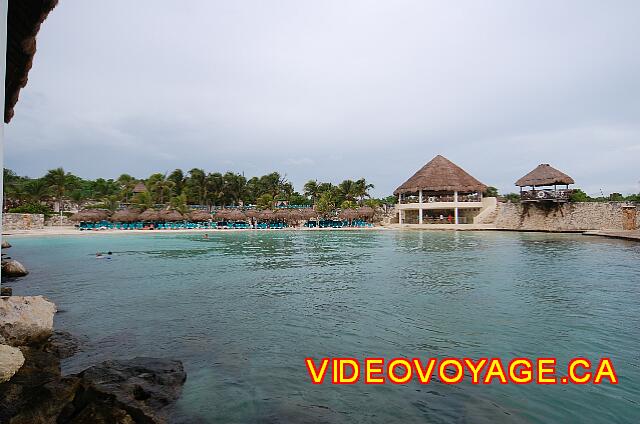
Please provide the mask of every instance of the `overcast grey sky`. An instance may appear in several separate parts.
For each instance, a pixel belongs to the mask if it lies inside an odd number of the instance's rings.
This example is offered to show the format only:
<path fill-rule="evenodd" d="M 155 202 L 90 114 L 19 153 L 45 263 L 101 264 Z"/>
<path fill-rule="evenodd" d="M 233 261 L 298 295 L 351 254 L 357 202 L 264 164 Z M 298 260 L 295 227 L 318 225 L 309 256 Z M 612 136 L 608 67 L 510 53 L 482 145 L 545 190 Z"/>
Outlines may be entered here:
<path fill-rule="evenodd" d="M 613 191 L 640 192 L 640 1 L 526 1 L 324 0 L 169 1 L 152 0 L 62 0 L 41 28 L 35 63 L 6 134 L 6 165 L 20 174 L 38 176 L 57 165 L 86 178 L 116 177 L 124 171 L 138 177 L 179 168 L 201 167 L 209 171 L 236 171 L 252 177 L 275 170 L 285 174 L 299 189 L 308 178 L 338 182 L 343 179 L 365 177 L 376 185 L 374 195 L 387 195 L 436 154 L 443 154 L 486 184 L 497 186 L 501 192 L 514 191 L 514 181 L 540 163 L 549 163 L 571 175 L 590 194 Z"/>

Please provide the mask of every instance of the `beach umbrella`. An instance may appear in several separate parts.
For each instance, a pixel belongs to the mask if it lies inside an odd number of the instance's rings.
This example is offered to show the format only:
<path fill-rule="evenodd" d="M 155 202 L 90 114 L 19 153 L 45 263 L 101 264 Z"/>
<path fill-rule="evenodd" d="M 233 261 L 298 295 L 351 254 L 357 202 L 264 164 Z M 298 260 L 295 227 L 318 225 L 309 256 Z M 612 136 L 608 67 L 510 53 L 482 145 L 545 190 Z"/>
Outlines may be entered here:
<path fill-rule="evenodd" d="M 113 222 L 134 222 L 139 218 L 140 214 L 137 210 L 127 209 L 125 210 L 119 210 L 114 213 L 110 219 Z"/>
<path fill-rule="evenodd" d="M 358 216 L 366 218 L 373 218 L 375 214 L 375 210 L 372 208 L 368 206 L 364 206 L 357 209 Z"/>
<path fill-rule="evenodd" d="M 286 209 L 279 209 L 274 212 L 274 217 L 279 220 L 288 221 L 288 220 L 290 216 L 289 211 Z"/>
<path fill-rule="evenodd" d="M 230 212 L 229 211 L 228 218 L 229 220 L 234 221 L 242 221 L 246 220 L 246 216 L 242 211 L 238 210 L 234 210 Z"/>
<path fill-rule="evenodd" d="M 346 220 L 350 221 L 358 217 L 359 215 L 357 211 L 353 209 L 345 209 L 340 212 L 339 217 L 342 220 Z"/>
<path fill-rule="evenodd" d="M 270 220 L 275 219 L 275 213 L 272 211 L 268 209 L 264 209 L 266 210 L 261 211 L 259 215 L 259 218 L 262 220 Z"/>
<path fill-rule="evenodd" d="M 143 221 L 156 221 L 160 220 L 159 212 L 152 209 L 147 209 L 138 216 L 138 220 Z"/>
<path fill-rule="evenodd" d="M 223 209 L 215 212 L 215 213 L 213 216 L 214 220 L 219 221 L 225 221 L 228 219 L 229 211 L 225 209 Z"/>
<path fill-rule="evenodd" d="M 194 221 L 195 222 L 201 222 L 208 221 L 212 219 L 212 215 L 209 213 L 203 210 L 194 210 L 196 211 L 192 211 L 189 215 L 190 220 Z"/>
<path fill-rule="evenodd" d="M 250 218 L 255 218 L 259 217 L 260 213 L 261 212 L 255 209 L 250 209 L 245 211 L 246 216 Z"/>
<path fill-rule="evenodd" d="M 300 211 L 301 216 L 303 219 L 310 220 L 314 219 L 318 216 L 317 212 L 310 208 L 306 208 L 301 210 Z"/>
<path fill-rule="evenodd" d="M 297 222 L 301 220 L 302 218 L 302 213 L 297 209 L 292 209 L 290 210 L 289 211 L 289 218 L 288 216 L 289 222 Z"/>
<path fill-rule="evenodd" d="M 72 220 L 80 222 L 98 222 L 104 220 L 106 220 L 109 216 L 107 211 L 96 209 L 88 209 L 79 212 L 71 216 Z"/>
<path fill-rule="evenodd" d="M 159 213 L 159 218 L 163 221 L 170 222 L 183 221 L 185 218 L 182 214 L 177 211 L 173 210 L 164 210 Z"/>

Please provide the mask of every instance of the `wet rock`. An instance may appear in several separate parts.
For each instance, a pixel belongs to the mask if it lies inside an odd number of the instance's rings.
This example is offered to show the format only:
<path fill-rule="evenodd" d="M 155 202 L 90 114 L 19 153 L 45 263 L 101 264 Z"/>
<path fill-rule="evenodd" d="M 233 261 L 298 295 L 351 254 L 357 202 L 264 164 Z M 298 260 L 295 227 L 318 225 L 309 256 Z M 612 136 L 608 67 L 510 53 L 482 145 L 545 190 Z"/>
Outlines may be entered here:
<path fill-rule="evenodd" d="M 0 287 L 0 296 L 11 296 L 12 294 L 12 289 L 11 287 L 7 287 L 4 286 Z"/>
<path fill-rule="evenodd" d="M 24 363 L 25 359 L 21 351 L 17 348 L 2 344 L 0 344 L 0 383 L 7 381 L 17 372 Z"/>
<path fill-rule="evenodd" d="M 42 296 L 13 296 L 0 298 L 0 337 L 5 339 L 4 343 L 14 346 L 32 345 L 44 342 L 51 336 L 53 329 L 53 317 L 56 311 L 56 306 L 51 302 Z"/>
<path fill-rule="evenodd" d="M 65 359 L 70 357 L 83 350 L 83 347 L 86 343 L 86 339 L 81 339 L 65 331 L 55 330 L 51 336 L 43 346 L 44 351 L 49 352 L 61 359 Z"/>
<path fill-rule="evenodd" d="M 3 249 L 11 248 L 12 246 L 7 240 L 3 240 L 1 246 L 2 250 Z"/>
<path fill-rule="evenodd" d="M 0 384 L 0 423 L 25 424 L 63 423 L 76 424 L 128 424 L 141 423 L 145 424 L 166 423 L 169 408 L 179 396 L 186 377 L 181 361 L 147 358 L 138 358 L 128 361 L 108 361 L 92 367 L 78 374 L 65 377 L 60 375 L 60 361 L 54 353 L 43 351 L 41 347 L 20 347 L 26 362 L 9 381 Z"/>
<path fill-rule="evenodd" d="M 186 374 L 180 361 L 154 358 L 136 358 L 126 361 L 107 361 L 89 368 L 77 375 L 81 378 L 82 390 L 74 401 L 75 410 L 80 412 L 72 415 L 70 422 L 78 424 L 101 422 L 127 422 L 131 419 L 136 423 L 161 423 L 166 421 L 166 407 L 174 403 L 180 395 L 182 387 L 186 379 Z"/>
<path fill-rule="evenodd" d="M 24 364 L 14 376 L 7 382 L 0 384 L 0 422 L 15 424 L 36 424 L 55 423 L 62 410 L 72 401 L 79 386 L 79 379 L 73 376 L 69 377 L 62 377 L 60 373 L 60 363 L 58 358 L 53 354 L 41 351 L 40 348 L 24 346 L 20 348 L 25 359 Z"/>
<path fill-rule="evenodd" d="M 8 259 L 2 261 L 1 265 L 2 269 L 2 274 L 7 277 L 20 277 L 28 275 L 28 271 L 21 263 L 14 259 Z"/>

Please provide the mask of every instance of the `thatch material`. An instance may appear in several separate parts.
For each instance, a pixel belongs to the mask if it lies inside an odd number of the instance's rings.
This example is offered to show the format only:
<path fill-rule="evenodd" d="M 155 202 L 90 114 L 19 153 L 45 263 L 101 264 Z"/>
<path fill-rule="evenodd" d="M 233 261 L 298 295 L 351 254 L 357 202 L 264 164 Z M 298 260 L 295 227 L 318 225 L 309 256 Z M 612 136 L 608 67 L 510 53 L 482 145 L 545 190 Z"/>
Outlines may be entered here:
<path fill-rule="evenodd" d="M 275 213 L 272 211 L 268 209 L 264 209 L 266 210 L 261 211 L 259 217 L 262 220 L 270 220 L 275 219 Z"/>
<path fill-rule="evenodd" d="M 196 211 L 192 211 L 189 215 L 189 219 L 192 221 L 197 222 L 203 222 L 208 221 L 212 219 L 212 215 L 209 213 L 203 210 L 194 210 Z"/>
<path fill-rule="evenodd" d="M 290 214 L 288 210 L 286 209 L 277 209 L 274 213 L 275 220 L 276 219 L 286 221 L 288 221 L 290 217 Z"/>
<path fill-rule="evenodd" d="M 571 177 L 556 169 L 547 164 L 540 164 L 533 170 L 518 180 L 515 185 L 520 187 L 529 186 L 545 186 L 559 184 L 574 184 L 575 182 Z"/>
<path fill-rule="evenodd" d="M 289 222 L 296 222 L 302 219 L 302 213 L 297 209 L 290 209 L 288 215 L 289 215 L 288 218 Z"/>
<path fill-rule="evenodd" d="M 221 210 L 215 211 L 213 214 L 213 219 L 219 221 L 225 221 L 228 217 L 230 211 L 225 209 L 223 209 Z"/>
<path fill-rule="evenodd" d="M 249 209 L 245 211 L 246 216 L 250 218 L 255 218 L 259 217 L 260 213 L 261 212 L 255 209 Z"/>
<path fill-rule="evenodd" d="M 160 220 L 160 216 L 159 212 L 152 209 L 147 209 L 138 216 L 138 219 L 142 221 L 158 221 Z"/>
<path fill-rule="evenodd" d="M 145 192 L 147 191 L 146 184 L 145 186 L 144 182 L 139 182 L 134 186 L 133 191 L 133 193 L 140 193 Z"/>
<path fill-rule="evenodd" d="M 98 209 L 88 209 L 79 212 L 71 216 L 71 220 L 79 222 L 97 222 L 108 219 L 109 215 L 107 211 L 102 210 Z"/>
<path fill-rule="evenodd" d="M 318 217 L 318 213 L 314 210 L 310 208 L 305 208 L 300 211 L 302 218 L 308 220 L 315 219 Z"/>
<path fill-rule="evenodd" d="M 9 123 L 14 114 L 14 108 L 18 100 L 20 91 L 27 84 L 29 72 L 32 66 L 34 56 L 36 52 L 36 37 L 42 24 L 50 12 L 57 4 L 59 0 L 9 0 L 8 4 L 6 54 L 5 98 L 4 103 L 4 122 Z"/>
<path fill-rule="evenodd" d="M 344 209 L 338 214 L 339 219 L 344 220 L 348 220 L 350 221 L 358 217 L 358 214 L 356 210 L 352 209 Z"/>
<path fill-rule="evenodd" d="M 167 222 L 173 222 L 182 221 L 186 218 L 179 212 L 174 210 L 164 210 L 159 213 L 159 216 L 160 220 Z"/>
<path fill-rule="evenodd" d="M 375 210 L 372 208 L 368 206 L 364 206 L 357 209 L 357 214 L 359 217 L 368 218 L 373 218 L 375 214 Z"/>
<path fill-rule="evenodd" d="M 228 219 L 232 221 L 242 221 L 246 220 L 246 216 L 242 211 L 238 210 L 233 210 L 228 213 Z"/>
<path fill-rule="evenodd" d="M 139 219 L 140 213 L 134 210 L 119 210 L 112 215 L 110 219 L 113 222 L 133 222 Z"/>
<path fill-rule="evenodd" d="M 405 193 L 414 193 L 420 190 L 427 191 L 446 191 L 450 192 L 457 191 L 462 192 L 485 191 L 487 186 L 476 179 L 461 168 L 441 155 L 437 155 L 404 183 L 394 191 L 394 195 Z"/>

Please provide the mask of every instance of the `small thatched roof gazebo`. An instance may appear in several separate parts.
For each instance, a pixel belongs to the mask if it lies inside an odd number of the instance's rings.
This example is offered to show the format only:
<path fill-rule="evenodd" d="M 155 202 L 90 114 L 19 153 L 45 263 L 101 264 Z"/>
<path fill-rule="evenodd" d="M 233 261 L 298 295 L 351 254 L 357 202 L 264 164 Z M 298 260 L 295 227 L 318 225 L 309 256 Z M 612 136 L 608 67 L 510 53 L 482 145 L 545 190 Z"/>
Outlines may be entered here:
<path fill-rule="evenodd" d="M 232 221 L 243 221 L 247 218 L 245 214 L 241 211 L 236 209 L 229 212 L 227 218 Z"/>
<path fill-rule="evenodd" d="M 174 210 L 164 210 L 159 213 L 159 219 L 166 222 L 173 222 L 182 221 L 186 218 L 179 212 Z"/>
<path fill-rule="evenodd" d="M 261 212 L 255 209 L 249 209 L 245 211 L 246 216 L 250 218 L 258 218 Z"/>
<path fill-rule="evenodd" d="M 271 220 L 276 218 L 275 214 L 272 210 L 268 209 L 267 209 L 260 211 L 259 219 L 264 220 Z"/>
<path fill-rule="evenodd" d="M 286 222 L 290 219 L 290 214 L 288 210 L 283 208 L 278 208 L 274 213 L 274 217 L 279 220 L 286 221 Z"/>
<path fill-rule="evenodd" d="M 364 218 L 369 219 L 373 218 L 375 214 L 375 210 L 372 208 L 368 206 L 364 206 L 357 209 L 357 215 L 360 217 Z"/>
<path fill-rule="evenodd" d="M 138 216 L 138 219 L 142 221 L 159 221 L 160 219 L 160 215 L 158 211 L 151 209 L 147 209 Z"/>
<path fill-rule="evenodd" d="M 196 222 L 203 222 L 208 221 L 212 219 L 212 215 L 209 213 L 203 210 L 194 210 L 196 211 L 192 211 L 189 215 L 190 220 Z"/>
<path fill-rule="evenodd" d="M 292 223 L 296 223 L 302 219 L 302 213 L 297 209 L 290 209 L 288 212 L 288 222 Z"/>
<path fill-rule="evenodd" d="M 441 155 L 437 155 L 394 191 L 394 195 L 409 193 L 416 193 L 420 191 L 439 192 L 482 192 L 486 190 L 487 186 L 469 174 L 460 167 Z"/>
<path fill-rule="evenodd" d="M 319 214 L 314 210 L 311 208 L 304 208 L 306 209 L 301 209 L 300 212 L 302 219 L 311 220 L 317 218 Z"/>
<path fill-rule="evenodd" d="M 225 209 L 221 209 L 223 210 L 214 211 L 216 212 L 212 214 L 214 220 L 219 221 L 224 221 L 228 219 L 228 216 L 230 211 Z"/>
<path fill-rule="evenodd" d="M 356 210 L 354 209 L 344 209 L 338 215 L 339 219 L 344 220 L 352 221 L 352 220 L 357 218 L 358 214 Z"/>
<path fill-rule="evenodd" d="M 110 220 L 113 222 L 133 222 L 139 219 L 140 214 L 139 211 L 129 209 L 125 210 L 121 210 L 117 211 L 111 216 Z"/>
<path fill-rule="evenodd" d="M 572 192 L 569 188 L 569 184 L 575 184 L 575 181 L 568 175 L 554 168 L 548 164 L 540 164 L 535 169 L 516 181 L 515 185 L 520 187 L 521 200 L 527 202 L 552 201 L 559 202 L 563 202 L 567 201 Z M 557 185 L 564 185 L 565 189 L 558 189 Z M 523 190 L 523 187 L 531 187 L 531 190 Z M 553 189 L 549 188 L 553 185 Z"/>
<path fill-rule="evenodd" d="M 145 186 L 144 182 L 140 181 L 134 186 L 133 191 L 134 194 L 145 192 L 147 191 L 146 184 Z"/>
<path fill-rule="evenodd" d="M 98 209 L 86 209 L 75 214 L 71 216 L 71 220 L 79 222 L 97 222 L 102 221 L 108 219 L 109 215 L 107 211 Z"/>

